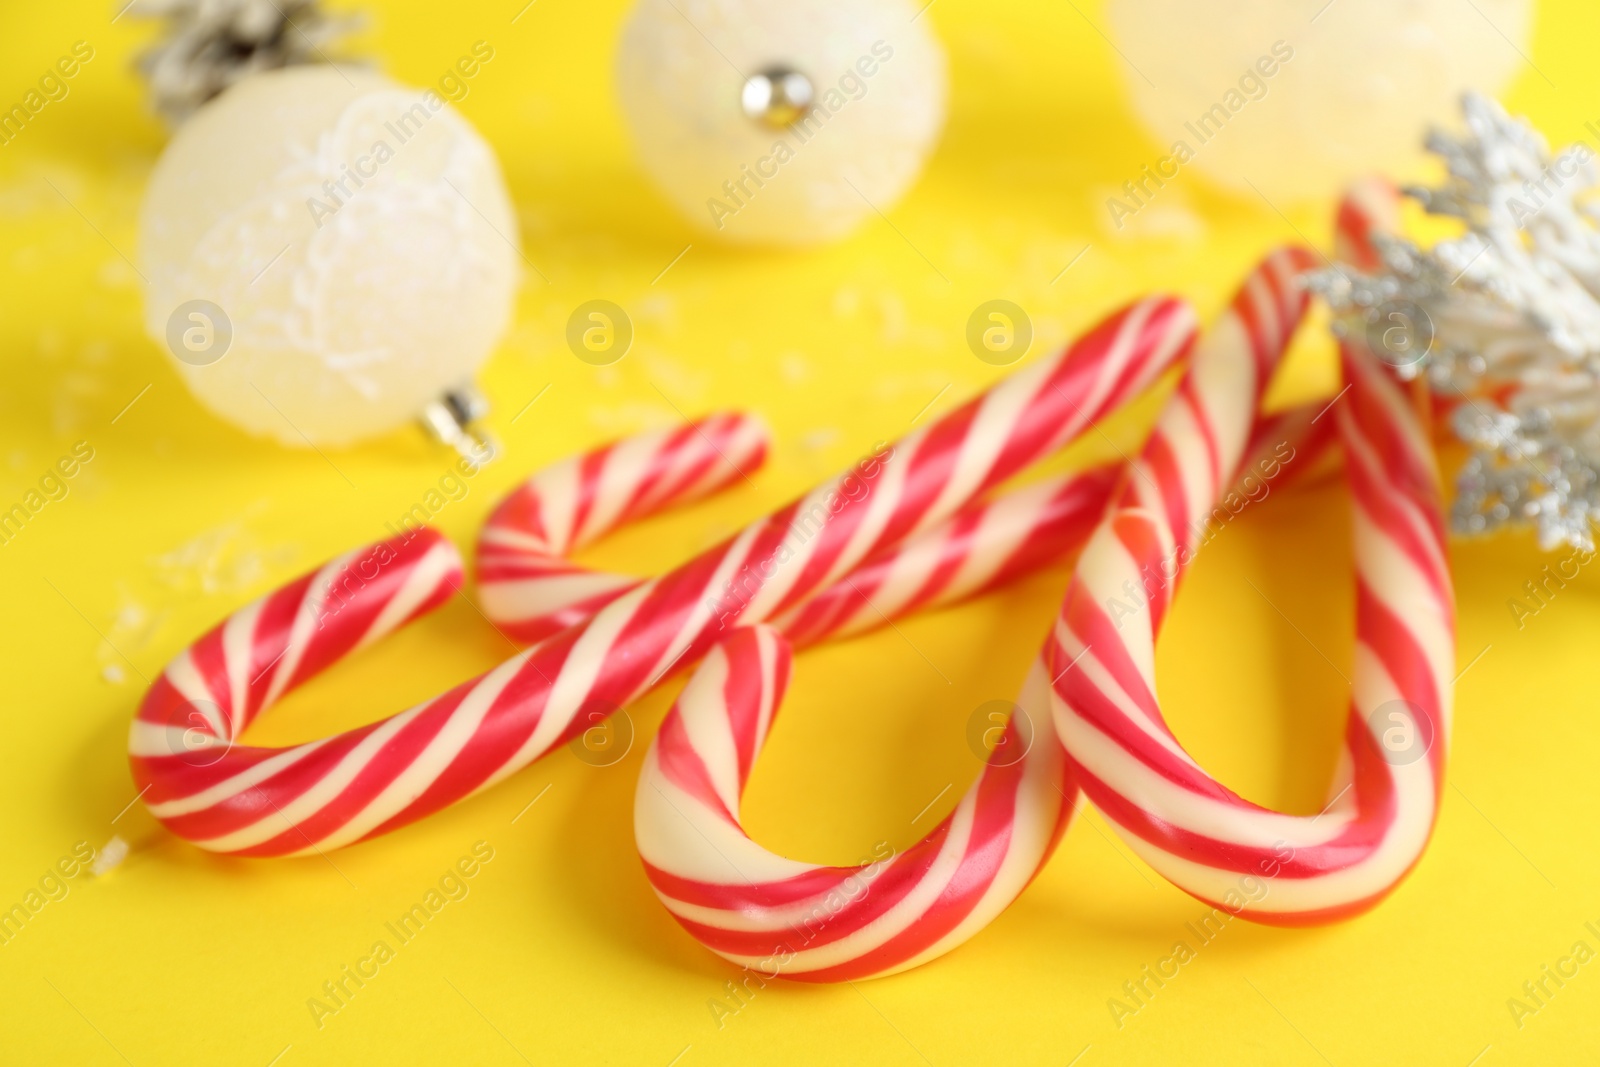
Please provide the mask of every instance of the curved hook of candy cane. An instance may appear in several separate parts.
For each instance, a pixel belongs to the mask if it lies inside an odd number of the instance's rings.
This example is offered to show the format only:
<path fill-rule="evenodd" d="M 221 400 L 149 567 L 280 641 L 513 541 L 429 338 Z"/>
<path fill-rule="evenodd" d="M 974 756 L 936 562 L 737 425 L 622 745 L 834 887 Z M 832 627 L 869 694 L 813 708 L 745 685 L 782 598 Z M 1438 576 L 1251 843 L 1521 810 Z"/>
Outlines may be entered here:
<path fill-rule="evenodd" d="M 885 548 L 914 538 L 1081 434 L 1152 382 L 1187 351 L 1193 336 L 1193 316 L 1186 304 L 1152 296 L 1113 314 L 1060 353 L 1020 369 L 954 411 L 902 438 L 859 500 L 831 515 L 827 506 L 851 475 L 841 475 L 665 575 L 649 580 L 602 607 L 588 620 L 552 635 L 495 668 L 403 713 L 333 737 L 281 749 L 220 745 L 215 763 L 198 769 L 149 760 L 136 748 L 131 764 L 147 805 L 175 832 L 210 850 L 253 855 L 287 855 L 334 848 L 393 830 L 491 786 L 591 727 L 594 717 L 616 711 L 702 656 L 730 627 L 769 619 L 841 579 Z M 259 663 L 254 623 L 239 623 L 236 654 Z M 731 608 L 717 603 L 729 579 L 739 579 L 741 595 Z"/>
<path fill-rule="evenodd" d="M 1332 921 L 1370 908 L 1392 889 L 1418 860 L 1434 824 L 1448 734 L 1453 642 L 1453 604 L 1444 547 L 1440 487 L 1428 436 L 1400 387 L 1365 350 L 1345 345 L 1340 358 L 1348 392 L 1334 406 L 1355 505 L 1357 644 L 1344 756 L 1324 811 L 1309 817 L 1284 815 L 1245 801 L 1206 774 L 1167 729 L 1154 692 L 1154 643 L 1177 580 L 1150 587 L 1144 579 L 1152 566 L 1176 558 L 1179 575 L 1194 551 L 1186 516 L 1214 500 L 1221 475 L 1236 459 L 1237 424 L 1259 403 L 1264 354 L 1280 351 L 1305 304 L 1281 305 L 1275 333 L 1264 334 L 1248 285 L 1220 326 L 1200 344 L 1189 375 L 1137 463 L 1142 474 L 1083 550 L 1053 636 L 1051 669 L 1076 664 L 1056 676 L 1052 697 L 1056 726 L 1084 792 L 1137 853 L 1176 885 L 1209 904 L 1258 921 L 1288 925 Z M 1149 609 L 1127 617 L 1107 607 L 1124 595 L 1125 584 L 1146 586 Z M 1210 455 L 1211 463 L 1173 463 L 1170 457 Z"/>
<path fill-rule="evenodd" d="M 770 436 L 758 418 L 744 413 L 722 413 L 692 421 L 676 429 L 642 432 L 546 467 L 512 491 L 492 512 L 478 537 L 477 562 L 480 608 L 506 636 L 529 644 L 582 621 L 642 581 L 573 565 L 566 557 L 622 525 L 712 495 L 757 470 L 765 462 Z"/>
<path fill-rule="evenodd" d="M 229 841 L 212 833 L 219 816 L 252 794 L 256 783 L 294 772 L 285 750 L 249 748 L 234 743 L 251 721 L 293 689 L 335 663 L 445 603 L 462 584 L 462 562 L 454 545 L 434 528 L 422 528 L 343 554 L 238 610 L 176 657 L 149 689 L 131 725 L 129 743 L 131 769 L 152 814 L 179 835 L 227 852 Z M 310 840 L 284 816 L 280 826 L 267 825 L 266 839 L 279 843 Z M 391 732 L 367 729 L 377 745 Z"/>
<path fill-rule="evenodd" d="M 922 840 L 898 854 L 884 843 L 860 866 L 824 866 L 778 856 L 750 839 L 740 821 L 740 797 L 763 746 L 789 680 L 790 644 L 771 626 L 736 629 L 708 654 L 679 696 L 646 756 L 635 798 L 635 837 L 648 877 L 659 898 L 689 933 L 720 956 L 763 975 L 810 981 L 843 981 L 880 976 L 917 966 L 958 946 L 993 920 L 1031 882 L 1065 829 L 1077 794 L 1050 724 L 1047 675 L 1037 660 L 1019 699 L 1033 725 L 1032 737 L 1010 721 L 979 777 L 950 815 Z"/>

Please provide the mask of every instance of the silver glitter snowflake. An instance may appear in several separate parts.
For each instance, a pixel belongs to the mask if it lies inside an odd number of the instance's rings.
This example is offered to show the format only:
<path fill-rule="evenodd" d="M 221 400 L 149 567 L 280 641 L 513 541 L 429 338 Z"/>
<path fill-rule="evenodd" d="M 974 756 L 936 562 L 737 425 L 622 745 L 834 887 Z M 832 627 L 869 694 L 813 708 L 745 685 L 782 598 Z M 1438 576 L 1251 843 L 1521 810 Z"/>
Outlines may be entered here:
<path fill-rule="evenodd" d="M 1336 311 L 1334 331 L 1344 338 L 1364 336 L 1370 348 L 1407 379 L 1423 373 L 1438 393 L 1462 397 L 1451 427 L 1474 451 L 1459 475 L 1452 521 L 1457 532 L 1482 533 L 1510 522 L 1532 523 L 1546 549 L 1565 543 L 1592 549 L 1591 519 L 1600 518 L 1600 209 L 1588 200 L 1600 181 L 1594 149 L 1580 143 L 1552 157 L 1545 139 L 1523 120 L 1511 117 L 1493 100 L 1470 94 L 1462 101 L 1468 132 L 1460 136 L 1434 130 L 1425 142 L 1448 166 L 1448 177 L 1439 188 L 1406 188 L 1431 214 L 1461 219 L 1466 231 L 1425 250 L 1402 238 L 1376 235 L 1372 242 L 1384 266 L 1371 275 L 1345 265 L 1313 274 L 1307 281 Z"/>

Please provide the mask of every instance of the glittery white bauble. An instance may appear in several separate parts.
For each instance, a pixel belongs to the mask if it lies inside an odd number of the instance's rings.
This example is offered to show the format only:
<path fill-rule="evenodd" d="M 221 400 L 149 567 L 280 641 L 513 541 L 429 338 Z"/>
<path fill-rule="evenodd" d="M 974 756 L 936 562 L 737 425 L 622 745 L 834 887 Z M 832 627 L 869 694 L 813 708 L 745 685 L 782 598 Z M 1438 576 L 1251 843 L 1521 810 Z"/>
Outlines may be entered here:
<path fill-rule="evenodd" d="M 402 425 L 447 389 L 468 379 L 509 324 L 518 277 L 517 222 L 496 159 L 482 138 L 434 92 L 402 87 L 376 74 L 309 65 L 251 76 L 196 112 L 179 131 L 155 167 L 141 212 L 140 261 L 146 284 L 145 324 L 203 404 L 238 427 L 295 446 L 349 443 Z"/>
<path fill-rule="evenodd" d="M 737 243 L 810 244 L 842 237 L 869 215 L 890 209 L 917 176 L 943 124 L 946 93 L 945 56 L 915 5 L 902 0 L 640 0 L 623 30 L 617 61 L 620 97 L 643 166 L 674 204 L 699 228 Z M 764 120 L 757 112 L 771 97 L 768 88 L 793 84 L 791 73 L 801 74 L 811 89 L 811 107 L 789 126 L 792 111 L 775 105 Z"/>
<path fill-rule="evenodd" d="M 1194 153 L 1192 161 L 1168 163 L 1161 171 L 1192 168 L 1253 198 L 1253 186 L 1275 203 L 1336 194 L 1352 177 L 1407 169 L 1421 156 L 1420 138 L 1429 125 L 1452 122 L 1465 89 L 1495 94 L 1524 61 L 1518 50 L 1526 52 L 1532 0 L 1332 0 L 1235 0 L 1222 4 L 1177 0 L 1108 0 L 1105 14 L 1136 109 L 1165 155 L 1182 140 Z"/>

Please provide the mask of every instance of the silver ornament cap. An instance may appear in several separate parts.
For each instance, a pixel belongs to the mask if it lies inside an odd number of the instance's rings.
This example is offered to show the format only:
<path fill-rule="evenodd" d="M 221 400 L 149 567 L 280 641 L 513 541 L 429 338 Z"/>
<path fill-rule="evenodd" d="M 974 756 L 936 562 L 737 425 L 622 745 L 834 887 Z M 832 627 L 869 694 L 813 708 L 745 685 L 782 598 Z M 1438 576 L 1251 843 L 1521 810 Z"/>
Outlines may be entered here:
<path fill-rule="evenodd" d="M 452 447 L 476 469 L 499 456 L 499 444 L 481 424 L 491 408 L 487 400 L 474 384 L 466 382 L 446 392 L 425 407 L 418 418 L 436 440 Z"/>
<path fill-rule="evenodd" d="M 775 129 L 785 129 L 807 113 L 814 102 L 814 90 L 810 79 L 800 71 L 776 65 L 757 73 L 744 82 L 741 93 L 741 104 L 746 115 Z"/>

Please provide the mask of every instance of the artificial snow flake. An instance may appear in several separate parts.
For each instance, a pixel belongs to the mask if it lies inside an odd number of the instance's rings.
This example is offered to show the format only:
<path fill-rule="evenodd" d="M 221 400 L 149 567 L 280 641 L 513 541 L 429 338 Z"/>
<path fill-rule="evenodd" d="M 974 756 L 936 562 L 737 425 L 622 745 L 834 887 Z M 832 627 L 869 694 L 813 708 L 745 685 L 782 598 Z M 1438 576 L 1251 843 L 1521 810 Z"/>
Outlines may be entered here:
<path fill-rule="evenodd" d="M 1406 188 L 1431 214 L 1461 219 L 1465 232 L 1425 250 L 1400 237 L 1373 236 L 1383 269 L 1369 275 L 1344 265 L 1312 275 L 1308 281 L 1336 310 L 1335 331 L 1343 337 L 1363 336 L 1373 351 L 1408 379 L 1424 372 L 1440 395 L 1460 397 L 1451 428 L 1474 452 L 1459 474 L 1452 522 L 1458 532 L 1480 534 L 1510 522 L 1532 523 L 1546 549 L 1565 543 L 1592 549 L 1591 518 L 1600 517 L 1600 206 L 1589 200 L 1600 180 L 1594 149 L 1581 143 L 1552 156 L 1542 135 L 1488 98 L 1469 94 L 1463 101 L 1467 132 L 1459 136 L 1435 130 L 1426 146 L 1446 162 L 1449 177 L 1437 188 Z"/>

